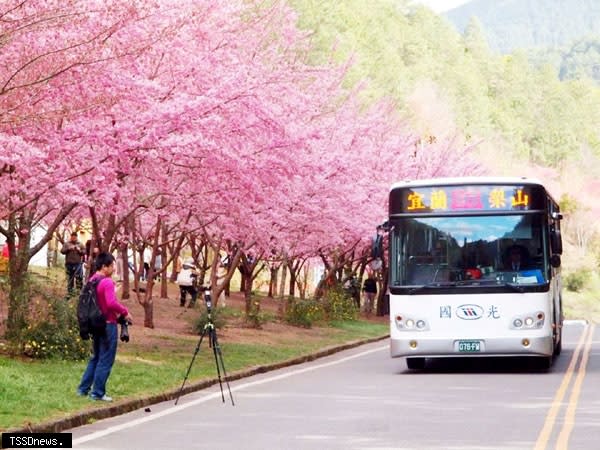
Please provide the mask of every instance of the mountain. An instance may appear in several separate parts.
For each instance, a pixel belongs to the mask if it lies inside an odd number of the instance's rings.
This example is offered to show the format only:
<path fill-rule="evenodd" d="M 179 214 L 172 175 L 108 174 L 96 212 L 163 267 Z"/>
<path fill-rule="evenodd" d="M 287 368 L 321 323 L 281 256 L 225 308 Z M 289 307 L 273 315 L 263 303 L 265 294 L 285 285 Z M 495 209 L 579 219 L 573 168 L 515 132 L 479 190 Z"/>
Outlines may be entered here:
<path fill-rule="evenodd" d="M 462 34 L 472 17 L 476 17 L 481 24 L 491 49 L 510 54 L 515 49 L 543 49 L 571 46 L 574 41 L 594 35 L 600 36 L 600 1 L 596 0 L 473 0 L 444 14 Z"/>

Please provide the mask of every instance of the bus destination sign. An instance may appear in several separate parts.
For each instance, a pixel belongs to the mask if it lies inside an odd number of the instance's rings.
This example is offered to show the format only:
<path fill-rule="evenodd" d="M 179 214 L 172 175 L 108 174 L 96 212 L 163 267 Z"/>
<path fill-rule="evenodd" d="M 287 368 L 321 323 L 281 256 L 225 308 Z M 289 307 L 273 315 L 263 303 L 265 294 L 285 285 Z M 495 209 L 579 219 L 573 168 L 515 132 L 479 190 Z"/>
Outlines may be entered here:
<path fill-rule="evenodd" d="M 414 213 L 422 213 L 474 211 L 525 211 L 535 209 L 543 209 L 544 205 L 534 187 L 530 186 L 468 185 L 460 186 L 420 187 L 401 188 L 400 198 L 391 196 L 391 212 Z M 395 202 L 400 201 L 400 206 Z"/>

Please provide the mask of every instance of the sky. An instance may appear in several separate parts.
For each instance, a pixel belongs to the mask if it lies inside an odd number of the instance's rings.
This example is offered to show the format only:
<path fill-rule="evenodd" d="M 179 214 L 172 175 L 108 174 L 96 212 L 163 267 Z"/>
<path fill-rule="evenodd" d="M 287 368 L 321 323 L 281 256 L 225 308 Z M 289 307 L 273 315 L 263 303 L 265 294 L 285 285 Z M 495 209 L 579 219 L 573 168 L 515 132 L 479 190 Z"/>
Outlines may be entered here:
<path fill-rule="evenodd" d="M 433 10 L 437 12 L 443 12 L 451 9 L 461 5 L 468 2 L 470 0 L 412 0 L 416 3 L 421 3 L 429 7 Z"/>

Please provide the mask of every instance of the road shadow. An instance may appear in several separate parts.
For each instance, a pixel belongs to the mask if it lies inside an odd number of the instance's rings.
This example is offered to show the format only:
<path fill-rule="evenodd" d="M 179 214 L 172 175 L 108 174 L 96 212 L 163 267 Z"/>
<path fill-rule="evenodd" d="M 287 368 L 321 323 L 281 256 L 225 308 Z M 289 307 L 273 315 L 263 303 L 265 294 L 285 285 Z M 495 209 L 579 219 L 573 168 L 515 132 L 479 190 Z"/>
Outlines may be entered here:
<path fill-rule="evenodd" d="M 405 361 L 400 373 L 406 375 L 428 373 L 426 374 L 470 373 L 474 374 L 483 373 L 491 374 L 498 373 L 508 374 L 512 373 L 516 374 L 531 373 L 563 373 L 566 371 L 573 354 L 573 350 L 564 350 L 560 356 L 554 358 L 552 366 L 548 368 L 543 358 L 529 357 L 459 357 L 437 358 L 427 358 L 423 369 L 412 370 L 407 368 Z"/>

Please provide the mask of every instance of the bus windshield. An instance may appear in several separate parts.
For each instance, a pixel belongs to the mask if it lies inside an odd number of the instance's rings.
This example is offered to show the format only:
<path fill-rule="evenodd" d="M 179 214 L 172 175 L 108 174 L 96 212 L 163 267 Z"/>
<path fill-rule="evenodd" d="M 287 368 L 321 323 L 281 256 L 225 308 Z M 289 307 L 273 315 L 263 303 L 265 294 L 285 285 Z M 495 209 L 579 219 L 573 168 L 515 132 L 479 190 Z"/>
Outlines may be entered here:
<path fill-rule="evenodd" d="M 521 286 L 547 284 L 548 262 L 546 229 L 543 225 L 543 214 L 531 214 L 425 217 L 404 217 L 393 220 L 391 235 L 391 286 L 429 286 L 433 287 L 514 285 Z"/>

